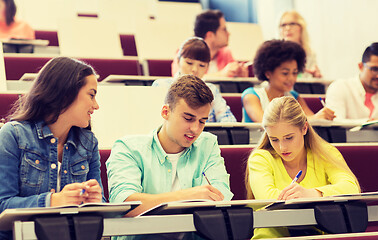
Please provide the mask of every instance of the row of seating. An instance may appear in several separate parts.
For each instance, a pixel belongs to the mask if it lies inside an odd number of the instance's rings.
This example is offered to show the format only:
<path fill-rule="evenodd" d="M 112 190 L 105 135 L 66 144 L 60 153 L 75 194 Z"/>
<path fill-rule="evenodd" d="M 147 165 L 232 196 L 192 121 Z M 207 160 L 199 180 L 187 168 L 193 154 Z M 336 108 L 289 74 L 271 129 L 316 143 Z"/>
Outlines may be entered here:
<path fill-rule="evenodd" d="M 171 66 L 172 60 L 156 60 L 150 59 L 143 62 L 143 68 L 140 64 L 139 61 L 136 57 L 124 57 L 126 58 L 111 59 L 89 58 L 80 58 L 84 61 L 93 66 L 99 75 L 100 76 L 99 81 L 101 81 L 110 75 L 130 75 L 143 76 L 141 75 L 158 76 L 171 77 Z M 4 58 L 6 77 L 7 80 L 18 80 L 26 73 L 37 73 L 47 61 L 51 60 L 51 57 L 42 57 L 8 54 Z M 242 93 L 246 88 L 255 86 L 253 82 L 240 81 L 234 79 L 231 81 L 212 81 L 219 86 L 221 93 Z M 297 82 L 294 87 L 296 91 L 302 94 L 325 94 L 325 84 L 314 82 Z M 125 81 L 125 85 L 151 85 L 153 81 L 142 80 L 138 81 L 132 80 L 134 81 Z M 252 69 L 250 71 L 252 74 Z"/>
<path fill-rule="evenodd" d="M 230 106 L 231 112 L 233 113 L 239 123 L 240 122 L 242 121 L 242 106 L 241 95 L 225 95 L 224 98 L 229 106 Z M 317 112 L 321 109 L 323 108 L 318 96 L 307 96 L 303 97 L 309 107 L 313 112 Z"/>
<path fill-rule="evenodd" d="M 120 41 L 124 57 L 125 56 L 138 56 L 137 51 L 135 40 L 135 38 L 133 34 L 120 34 Z M 35 34 L 36 39 L 48 40 L 49 41 L 49 45 L 47 46 L 53 46 L 58 47 L 59 45 L 58 35 L 56 31 L 49 31 L 37 30 L 36 29 Z"/>
<path fill-rule="evenodd" d="M 101 81 L 108 76 L 113 74 L 124 75 L 143 75 L 140 66 L 138 59 L 131 57 L 130 58 L 112 59 L 83 58 L 79 59 L 93 66 L 99 76 L 99 81 Z M 26 73 L 37 73 L 52 57 L 35 57 L 11 55 L 12 56 L 6 55 L 8 56 L 4 56 L 4 62 L 7 80 L 18 80 Z"/>
<path fill-rule="evenodd" d="M 1 94 L 0 95 L 0 118 L 6 117 L 7 114 L 11 108 L 12 104 L 16 101 L 19 95 L 20 94 L 3 93 Z M 232 112 L 236 118 L 238 122 L 242 122 L 242 106 L 241 97 L 238 95 L 233 95 L 231 96 L 224 96 L 224 98 L 229 106 Z M 304 99 L 311 109 L 315 112 L 316 112 L 322 108 L 322 106 L 320 102 L 318 97 L 314 96 L 315 97 L 305 97 Z M 119 63 L 120 65 L 124 62 L 120 61 Z M 113 63 L 109 62 L 109 66 Z M 32 68 L 34 67 L 32 66 L 27 66 Z M 14 65 L 15 68 L 18 65 Z"/>
<path fill-rule="evenodd" d="M 210 132 L 218 137 L 218 145 L 234 145 L 253 144 L 257 144 L 263 133 L 261 125 L 255 126 L 250 126 L 246 124 L 245 126 L 234 125 L 230 124 L 230 125 L 215 124 L 216 126 L 212 124 L 206 124 L 204 131 Z M 351 134 L 347 127 L 343 126 L 321 126 L 313 125 L 314 130 L 326 141 L 332 143 L 360 142 L 375 142 L 377 138 L 373 136 L 374 137 L 364 139 L 355 134 Z M 370 134 L 374 135 L 376 134 L 375 130 L 366 130 Z"/>
<path fill-rule="evenodd" d="M 378 171 L 378 165 L 373 156 L 378 156 L 378 145 L 341 145 L 336 146 L 344 157 L 347 163 L 359 181 L 362 191 L 365 192 L 378 191 L 378 186 L 376 183 L 376 177 L 374 173 Z M 254 147 L 248 146 L 235 147 L 231 146 L 228 147 L 224 146 L 221 149 L 221 154 L 224 159 L 227 171 L 230 175 L 230 184 L 231 190 L 234 194 L 234 200 L 239 200 L 246 199 L 245 180 L 245 170 L 247 161 L 250 154 Z M 101 162 L 101 176 L 105 196 L 108 200 L 108 185 L 105 162 L 106 162 L 110 155 L 111 150 L 106 149 L 100 150 Z"/>

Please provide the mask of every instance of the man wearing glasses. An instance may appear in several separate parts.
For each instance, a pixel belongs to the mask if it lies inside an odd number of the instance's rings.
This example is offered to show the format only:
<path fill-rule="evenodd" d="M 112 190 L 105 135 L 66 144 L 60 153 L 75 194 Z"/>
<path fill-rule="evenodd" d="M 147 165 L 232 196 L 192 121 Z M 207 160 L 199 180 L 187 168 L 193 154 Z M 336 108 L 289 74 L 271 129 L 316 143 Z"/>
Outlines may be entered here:
<path fill-rule="evenodd" d="M 346 80 L 342 79 L 334 82 L 328 88 L 326 96 L 326 106 L 334 111 L 336 116 L 335 120 L 347 120 L 351 119 L 351 121 L 361 120 L 361 122 L 366 121 L 378 120 L 378 42 L 374 42 L 369 46 L 365 50 L 362 57 L 362 61 L 358 65 L 360 71 L 359 75 L 351 79 Z"/>

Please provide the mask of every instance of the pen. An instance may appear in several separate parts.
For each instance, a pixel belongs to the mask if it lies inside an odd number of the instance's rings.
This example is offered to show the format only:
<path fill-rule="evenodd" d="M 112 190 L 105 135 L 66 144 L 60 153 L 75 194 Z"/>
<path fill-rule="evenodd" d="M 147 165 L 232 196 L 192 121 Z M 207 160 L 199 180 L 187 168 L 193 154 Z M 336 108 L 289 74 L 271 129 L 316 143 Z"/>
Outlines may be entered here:
<path fill-rule="evenodd" d="M 320 97 L 319 98 L 319 99 L 323 107 L 325 107 L 325 103 L 323 99 Z"/>
<path fill-rule="evenodd" d="M 204 172 L 202 172 L 202 174 L 205 178 L 209 185 L 211 185 L 211 184 Z"/>
<path fill-rule="evenodd" d="M 85 193 L 85 189 L 82 189 L 80 193 L 80 197 L 81 196 Z"/>
<path fill-rule="evenodd" d="M 299 170 L 299 171 L 295 177 L 294 178 L 292 182 L 290 183 L 292 184 L 296 182 L 300 177 L 302 173 L 302 170 Z"/>
<path fill-rule="evenodd" d="M 299 170 L 299 171 L 292 181 L 291 184 L 295 183 L 299 178 L 301 176 L 302 172 L 302 170 Z M 269 204 L 264 207 L 264 209 L 267 209 L 276 204 L 278 202 L 274 202 L 270 204 Z"/>

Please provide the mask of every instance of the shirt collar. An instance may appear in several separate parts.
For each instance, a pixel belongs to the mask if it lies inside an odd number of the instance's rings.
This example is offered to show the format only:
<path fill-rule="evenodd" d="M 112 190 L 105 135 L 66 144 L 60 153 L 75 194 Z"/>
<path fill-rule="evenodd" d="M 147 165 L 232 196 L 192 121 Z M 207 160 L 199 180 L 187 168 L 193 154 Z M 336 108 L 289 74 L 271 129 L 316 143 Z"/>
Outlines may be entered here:
<path fill-rule="evenodd" d="M 359 75 L 355 78 L 358 83 L 356 83 L 356 89 L 361 96 L 365 97 L 366 93 L 365 88 L 364 88 Z"/>
<path fill-rule="evenodd" d="M 161 145 L 160 141 L 158 137 L 158 133 L 161 129 L 163 127 L 161 126 L 159 127 L 153 131 L 153 138 L 151 147 L 152 149 L 156 154 L 160 163 L 160 164 L 164 164 L 167 159 L 168 159 L 168 155 L 167 154 Z M 194 142 L 190 147 L 186 148 L 181 156 L 182 157 L 190 153 L 191 150 L 196 142 Z"/>
<path fill-rule="evenodd" d="M 48 126 L 45 122 L 46 121 L 39 121 L 35 123 L 35 124 L 37 131 L 38 137 L 39 139 L 54 138 L 53 134 Z M 71 144 L 76 148 L 77 146 L 74 140 L 73 128 L 71 128 L 68 134 L 67 139 L 67 143 Z"/>
<path fill-rule="evenodd" d="M 53 137 L 53 134 L 50 129 L 44 121 L 39 121 L 35 123 L 35 125 L 37 130 L 38 138 L 40 139 L 44 139 L 49 137 Z"/>

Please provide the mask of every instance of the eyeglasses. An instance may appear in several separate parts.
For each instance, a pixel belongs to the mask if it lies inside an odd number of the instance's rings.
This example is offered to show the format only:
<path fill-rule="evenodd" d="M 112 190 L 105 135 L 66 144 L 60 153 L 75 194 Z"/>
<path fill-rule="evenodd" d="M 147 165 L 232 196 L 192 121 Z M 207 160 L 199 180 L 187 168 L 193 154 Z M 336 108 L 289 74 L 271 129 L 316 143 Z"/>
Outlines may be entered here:
<path fill-rule="evenodd" d="M 280 28 L 284 28 L 288 26 L 290 27 L 299 26 L 300 26 L 300 24 L 295 22 L 291 22 L 289 23 L 284 23 L 280 25 Z"/>
<path fill-rule="evenodd" d="M 378 73 L 378 67 L 375 66 L 373 67 L 370 66 L 365 63 L 363 65 L 368 69 L 374 74 L 377 75 Z"/>

